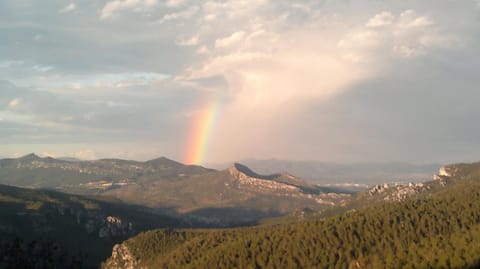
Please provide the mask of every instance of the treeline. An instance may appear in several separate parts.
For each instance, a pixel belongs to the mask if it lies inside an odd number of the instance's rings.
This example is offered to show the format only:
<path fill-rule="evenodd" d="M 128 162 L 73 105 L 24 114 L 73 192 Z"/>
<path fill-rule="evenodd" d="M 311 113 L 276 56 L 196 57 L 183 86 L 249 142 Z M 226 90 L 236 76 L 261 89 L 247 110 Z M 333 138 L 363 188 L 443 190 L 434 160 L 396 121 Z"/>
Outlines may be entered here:
<path fill-rule="evenodd" d="M 266 227 L 218 230 L 160 230 L 148 232 L 128 240 L 125 243 L 142 266 L 153 268 L 476 268 L 480 263 L 480 183 L 477 179 L 455 183 L 434 194 L 400 203 L 387 203 L 323 219 L 313 219 L 291 224 L 284 224 Z"/>

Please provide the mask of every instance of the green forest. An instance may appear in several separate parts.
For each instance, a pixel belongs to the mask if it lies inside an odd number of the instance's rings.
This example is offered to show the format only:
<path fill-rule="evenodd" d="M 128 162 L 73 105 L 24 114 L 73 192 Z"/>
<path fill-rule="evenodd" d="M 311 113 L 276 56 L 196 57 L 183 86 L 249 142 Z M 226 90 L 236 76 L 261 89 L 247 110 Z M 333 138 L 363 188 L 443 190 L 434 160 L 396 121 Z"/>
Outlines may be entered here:
<path fill-rule="evenodd" d="M 480 182 L 476 177 L 452 182 L 449 186 L 400 203 L 379 203 L 330 217 L 316 217 L 298 222 L 255 227 L 215 230 L 178 230 L 164 229 L 145 232 L 124 242 L 140 266 L 151 268 L 477 268 L 480 264 Z"/>

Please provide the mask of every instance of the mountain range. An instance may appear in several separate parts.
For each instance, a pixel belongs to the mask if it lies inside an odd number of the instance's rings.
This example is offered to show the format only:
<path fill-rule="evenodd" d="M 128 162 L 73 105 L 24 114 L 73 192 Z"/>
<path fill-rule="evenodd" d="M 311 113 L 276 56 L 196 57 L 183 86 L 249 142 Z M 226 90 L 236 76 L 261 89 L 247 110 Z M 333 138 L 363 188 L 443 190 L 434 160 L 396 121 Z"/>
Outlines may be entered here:
<path fill-rule="evenodd" d="M 388 180 L 354 193 L 330 187 L 322 187 L 286 172 L 260 173 L 243 164 L 235 163 L 222 170 L 182 164 L 163 157 L 144 162 L 110 159 L 91 161 L 45 158 L 30 154 L 21 158 L 0 160 L 0 255 L 5 258 L 0 264 L 0 268 L 95 268 L 102 262 L 104 268 L 321 268 L 475 268 L 479 262 L 480 234 L 480 163 L 447 165 L 440 168 L 431 180 L 423 181 L 399 182 Z"/>
<path fill-rule="evenodd" d="M 314 185 L 287 173 L 263 175 L 254 172 L 246 166 L 236 163 L 221 171 L 193 165 L 185 165 L 163 157 L 143 162 L 114 159 L 106 159 L 91 161 L 73 161 L 61 160 L 48 157 L 42 158 L 34 154 L 30 154 L 21 158 L 0 160 L 0 184 L 39 189 L 48 189 L 75 194 L 92 195 L 115 198 L 126 203 L 149 207 L 162 214 L 166 214 L 193 223 L 203 223 L 208 226 L 225 226 L 253 224 L 261 218 L 281 215 L 292 211 L 305 209 L 319 210 L 341 202 L 351 195 L 343 191 Z"/>

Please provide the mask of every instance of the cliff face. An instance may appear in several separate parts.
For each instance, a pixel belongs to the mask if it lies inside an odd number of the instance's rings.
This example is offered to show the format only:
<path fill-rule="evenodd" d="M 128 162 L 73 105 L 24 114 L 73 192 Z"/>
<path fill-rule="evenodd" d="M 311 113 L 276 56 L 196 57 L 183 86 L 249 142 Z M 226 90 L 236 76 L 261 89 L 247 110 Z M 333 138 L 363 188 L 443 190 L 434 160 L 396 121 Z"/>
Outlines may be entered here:
<path fill-rule="evenodd" d="M 299 188 L 295 186 L 287 184 L 274 180 L 282 176 L 278 174 L 274 175 L 262 176 L 255 173 L 246 167 L 239 164 L 235 164 L 228 169 L 231 176 L 235 179 L 237 184 L 240 189 L 249 189 L 255 191 L 266 192 L 270 192 L 277 195 L 282 195 L 294 192 L 300 192 Z"/>
<path fill-rule="evenodd" d="M 123 243 L 122 244 L 118 244 L 114 246 L 112 252 L 112 256 L 100 267 L 103 269 L 141 269 L 146 267 L 139 267 L 139 263 L 136 259 L 132 254 L 128 247 Z"/>
<path fill-rule="evenodd" d="M 285 173 L 268 175 L 260 175 L 254 172 L 247 167 L 237 163 L 229 167 L 228 171 L 233 179 L 233 186 L 237 188 L 241 191 L 266 195 L 278 196 L 311 202 L 313 204 L 324 206 L 327 205 L 329 206 L 340 203 L 351 196 L 349 194 L 345 194 L 322 192 L 319 188 L 293 176 Z"/>
<path fill-rule="evenodd" d="M 388 184 L 376 185 L 365 192 L 372 199 L 394 202 L 400 202 L 414 196 L 439 187 L 444 187 L 454 181 L 465 178 L 465 176 L 471 173 L 472 165 L 462 164 L 454 164 L 440 167 L 437 173 L 433 177 L 433 181 L 414 183 L 413 182 L 407 183 Z"/>

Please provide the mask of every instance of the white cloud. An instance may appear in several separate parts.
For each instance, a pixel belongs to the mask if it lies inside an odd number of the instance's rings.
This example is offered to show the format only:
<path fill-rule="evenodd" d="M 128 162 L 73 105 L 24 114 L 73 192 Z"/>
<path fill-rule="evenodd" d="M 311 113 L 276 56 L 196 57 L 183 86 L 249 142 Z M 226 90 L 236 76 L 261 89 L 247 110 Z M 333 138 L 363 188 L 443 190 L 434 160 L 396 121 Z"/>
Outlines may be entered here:
<path fill-rule="evenodd" d="M 229 47 L 239 42 L 244 38 L 245 34 L 245 32 L 243 31 L 237 31 L 239 32 L 235 32 L 229 36 L 215 40 L 215 47 L 218 48 L 224 48 Z"/>
<path fill-rule="evenodd" d="M 76 8 L 77 7 L 75 3 L 71 3 L 69 4 L 63 8 L 59 10 L 59 13 L 68 13 L 74 11 Z"/>
<path fill-rule="evenodd" d="M 181 5 L 186 1 L 182 0 L 167 0 L 165 3 L 166 6 L 169 7 L 177 7 Z"/>
<path fill-rule="evenodd" d="M 175 20 L 188 19 L 194 16 L 199 11 L 199 7 L 197 6 L 192 6 L 190 7 L 185 9 L 177 12 L 165 14 L 161 19 L 156 22 L 160 23 L 160 24 L 168 21 Z"/>
<path fill-rule="evenodd" d="M 366 25 L 368 27 L 380 27 L 392 24 L 395 17 L 394 16 L 392 13 L 385 11 L 376 15 L 369 20 Z"/>
<path fill-rule="evenodd" d="M 416 12 L 413 10 L 406 10 L 400 14 L 400 20 L 398 24 L 396 25 L 400 28 L 411 28 L 424 27 L 431 26 L 434 24 L 428 17 L 424 16 L 417 16 Z"/>
<path fill-rule="evenodd" d="M 387 63 L 391 57 L 412 58 L 428 54 L 432 49 L 441 48 L 447 48 L 458 46 L 462 43 L 452 34 L 444 31 L 429 18 L 418 14 L 413 10 L 407 10 L 402 12 L 398 15 L 398 19 L 395 20 L 395 15 L 388 12 L 383 12 L 376 15 L 369 20 L 364 27 L 359 27 L 346 34 L 337 45 L 344 51 L 344 59 L 354 62 L 375 62 L 378 64 Z"/>
<path fill-rule="evenodd" d="M 216 19 L 217 15 L 215 14 L 208 14 L 204 16 L 204 20 L 207 21 L 212 21 Z"/>
<path fill-rule="evenodd" d="M 164 80 L 169 77 L 168 75 L 159 73 L 149 72 L 134 72 L 130 73 L 119 73 L 99 74 L 90 76 L 72 77 L 68 78 L 65 82 L 60 82 L 60 86 L 69 86 L 76 89 L 93 87 L 94 88 L 102 88 L 106 89 L 117 88 L 125 88 L 135 86 L 143 86 L 148 85 L 156 81 Z M 64 83 L 68 83 L 68 85 L 64 85 Z"/>
<path fill-rule="evenodd" d="M 120 11 L 127 10 L 136 10 L 138 11 L 143 10 L 147 10 L 157 5 L 158 0 L 115 0 L 113 1 L 107 2 L 101 11 L 100 18 L 105 19 L 112 17 L 116 13 Z"/>
<path fill-rule="evenodd" d="M 8 108 L 9 108 L 13 110 L 17 109 L 19 106 L 21 102 L 22 101 L 18 98 L 15 98 L 11 100 L 8 104 Z"/>
<path fill-rule="evenodd" d="M 37 65 L 32 66 L 32 69 L 36 71 L 43 72 L 47 72 L 53 69 L 53 67 L 51 66 L 39 64 L 35 64 Z"/>

